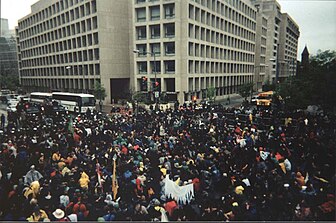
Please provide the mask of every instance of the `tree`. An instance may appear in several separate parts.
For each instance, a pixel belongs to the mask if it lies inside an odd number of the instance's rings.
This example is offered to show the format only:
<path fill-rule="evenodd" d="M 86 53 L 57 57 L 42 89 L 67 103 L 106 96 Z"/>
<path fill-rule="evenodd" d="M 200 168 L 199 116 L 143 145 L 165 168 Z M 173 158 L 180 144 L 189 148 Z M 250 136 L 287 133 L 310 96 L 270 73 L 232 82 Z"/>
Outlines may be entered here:
<path fill-rule="evenodd" d="M 215 102 L 216 94 L 216 88 L 212 86 L 206 89 L 206 95 L 209 101 Z"/>
<path fill-rule="evenodd" d="M 248 99 L 246 98 L 252 94 L 253 84 L 254 83 L 246 83 L 242 85 L 241 85 L 238 90 L 238 92 L 244 99 L 245 97 L 245 101 Z"/>
<path fill-rule="evenodd" d="M 336 59 L 336 52 L 328 50 L 326 51 L 318 51 L 318 53 L 310 58 L 309 70 L 301 76 L 287 79 L 285 82 L 280 84 L 278 90 L 279 95 L 283 98 L 288 109 L 305 109 L 309 105 L 320 105 L 323 109 L 328 110 L 335 110 L 336 102 L 335 98 L 336 92 L 335 88 L 336 84 L 336 77 L 334 73 L 335 69 Z"/>
<path fill-rule="evenodd" d="M 107 95 L 106 96 L 106 91 L 104 87 L 102 86 L 100 82 L 96 82 L 94 92 L 95 97 L 99 100 L 100 110 L 101 112 L 102 108 L 102 102 L 105 98 Z"/>

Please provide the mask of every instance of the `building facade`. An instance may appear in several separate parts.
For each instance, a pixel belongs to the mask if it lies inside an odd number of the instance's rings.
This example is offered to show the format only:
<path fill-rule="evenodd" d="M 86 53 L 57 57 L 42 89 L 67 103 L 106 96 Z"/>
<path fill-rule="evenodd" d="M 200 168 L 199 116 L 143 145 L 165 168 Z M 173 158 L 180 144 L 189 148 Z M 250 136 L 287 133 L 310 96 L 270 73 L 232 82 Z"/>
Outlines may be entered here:
<path fill-rule="evenodd" d="M 266 67 L 270 66 L 269 65 L 266 61 L 267 43 L 267 33 L 268 21 L 266 16 L 262 13 L 258 7 L 257 8 L 257 20 L 256 25 L 257 23 L 256 34 L 256 45 L 255 56 L 254 77 L 255 77 L 254 82 L 254 91 L 258 92 L 262 90 L 262 87 L 265 82 L 266 78 L 267 80 L 266 73 Z"/>
<path fill-rule="evenodd" d="M 140 52 L 134 56 L 134 76 L 133 80 L 135 91 L 148 90 L 148 91 L 157 90 L 171 99 L 176 99 L 180 102 L 189 101 L 197 99 L 201 100 L 207 98 L 206 92 L 208 88 L 215 88 L 216 98 L 222 99 L 226 95 L 238 92 L 238 87 L 244 83 L 253 81 L 254 71 L 256 35 L 256 9 L 248 2 L 238 0 L 146 0 L 133 0 L 133 35 L 134 47 Z M 144 76 L 148 81 L 147 89 L 142 87 L 142 80 Z"/>
<path fill-rule="evenodd" d="M 255 0 L 251 1 L 233 0 L 94 0 L 40 0 L 32 6 L 32 13 L 21 19 L 17 28 L 21 84 L 30 90 L 85 92 L 91 92 L 97 82 L 102 83 L 107 93 L 106 103 L 112 103 L 121 98 L 140 92 L 145 93 L 153 99 L 159 100 L 184 102 L 194 100 L 202 100 L 208 98 L 207 89 L 211 88 L 215 93 L 216 99 L 223 99 L 231 94 L 238 93 L 239 87 L 245 83 L 254 83 L 254 89 L 259 91 L 265 82 L 274 82 L 279 76 L 277 66 L 280 52 L 284 52 L 284 61 L 294 57 L 296 40 L 293 36 L 295 23 L 289 16 L 286 26 L 285 44 L 281 44 L 280 37 L 282 16 L 279 4 L 274 0 Z M 279 46 L 284 46 L 287 50 L 281 51 Z M 290 41 L 291 46 L 286 45 Z"/>
<path fill-rule="evenodd" d="M 31 14 L 19 20 L 17 30 L 19 50 L 19 64 L 21 84 L 30 91 L 36 90 L 49 91 L 90 92 L 94 89 L 96 82 L 100 82 L 105 88 L 107 93 L 105 103 L 111 103 L 113 99 L 117 99 L 124 90 L 129 88 L 130 71 L 129 64 L 129 36 L 128 21 L 129 1 L 119 0 L 60 0 L 40 0 L 31 7 Z"/>
<path fill-rule="evenodd" d="M 300 34 L 298 25 L 295 22 L 287 13 L 281 13 L 281 7 L 279 3 L 275 0 L 251 0 L 254 5 L 262 15 L 266 17 L 267 21 L 267 40 L 266 49 L 265 68 L 266 74 L 264 80 L 264 84 L 271 83 L 276 83 L 285 80 L 287 77 L 295 75 L 295 71 L 297 66 L 296 60 L 297 56 L 298 43 L 298 39 Z"/>
<path fill-rule="evenodd" d="M 283 13 L 282 15 L 280 33 L 279 57 L 279 81 L 282 81 L 289 77 L 296 75 L 297 61 L 298 41 L 300 34 L 298 25 L 295 22 L 287 13 Z"/>

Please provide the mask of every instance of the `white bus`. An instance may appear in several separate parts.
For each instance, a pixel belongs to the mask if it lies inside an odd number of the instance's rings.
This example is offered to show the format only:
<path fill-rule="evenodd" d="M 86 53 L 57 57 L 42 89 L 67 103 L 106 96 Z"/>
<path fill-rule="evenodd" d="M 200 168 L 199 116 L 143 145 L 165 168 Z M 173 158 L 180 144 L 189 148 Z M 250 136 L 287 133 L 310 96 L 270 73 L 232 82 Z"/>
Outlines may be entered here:
<path fill-rule="evenodd" d="M 56 101 L 61 105 L 64 106 L 67 111 L 72 112 L 84 113 L 89 109 L 92 111 L 96 109 L 95 104 L 95 99 L 94 95 L 89 94 L 73 93 L 58 92 L 54 92 L 53 94 L 52 92 L 52 99 Z"/>
<path fill-rule="evenodd" d="M 51 101 L 52 99 L 52 93 L 38 92 L 32 92 L 30 95 L 30 101 L 34 103 L 38 103 L 41 104 L 47 101 Z"/>

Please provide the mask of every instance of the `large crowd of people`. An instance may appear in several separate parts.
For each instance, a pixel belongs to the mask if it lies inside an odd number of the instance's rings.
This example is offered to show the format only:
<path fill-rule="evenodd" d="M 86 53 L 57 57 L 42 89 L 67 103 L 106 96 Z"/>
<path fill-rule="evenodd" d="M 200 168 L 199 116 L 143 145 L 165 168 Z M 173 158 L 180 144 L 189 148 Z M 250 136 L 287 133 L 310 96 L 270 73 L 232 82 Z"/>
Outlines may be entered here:
<path fill-rule="evenodd" d="M 22 220 L 31 222 L 45 221 L 188 221 L 287 220 L 335 220 L 335 153 L 336 143 L 335 116 L 326 114 L 315 116 L 308 115 L 301 111 L 289 112 L 268 109 L 230 108 L 212 105 L 196 106 L 184 104 L 173 109 L 159 110 L 142 110 L 104 114 L 94 111 L 79 115 L 51 115 L 39 114 L 25 115 L 24 120 L 21 114 L 10 117 L 9 122 L 0 138 L 0 220 L 5 221 Z M 168 183 L 171 191 L 171 196 L 166 195 Z"/>

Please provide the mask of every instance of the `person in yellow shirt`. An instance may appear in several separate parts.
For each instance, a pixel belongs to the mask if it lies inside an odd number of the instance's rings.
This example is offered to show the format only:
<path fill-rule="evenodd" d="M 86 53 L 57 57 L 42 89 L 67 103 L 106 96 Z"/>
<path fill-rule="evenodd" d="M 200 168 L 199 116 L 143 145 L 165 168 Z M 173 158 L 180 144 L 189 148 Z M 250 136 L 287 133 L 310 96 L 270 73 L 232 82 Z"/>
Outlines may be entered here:
<path fill-rule="evenodd" d="M 88 189 L 88 185 L 90 181 L 89 176 L 83 171 L 79 180 L 80 187 L 84 189 Z"/>
<path fill-rule="evenodd" d="M 49 219 L 48 216 L 45 211 L 39 208 L 39 206 L 36 206 L 34 209 L 34 211 L 31 216 L 27 218 L 27 221 L 30 222 L 36 222 L 43 221 L 45 219 Z"/>
<path fill-rule="evenodd" d="M 61 155 L 59 151 L 56 151 L 52 156 L 52 160 L 55 162 L 57 162 L 61 160 Z"/>

